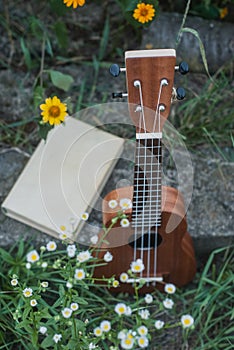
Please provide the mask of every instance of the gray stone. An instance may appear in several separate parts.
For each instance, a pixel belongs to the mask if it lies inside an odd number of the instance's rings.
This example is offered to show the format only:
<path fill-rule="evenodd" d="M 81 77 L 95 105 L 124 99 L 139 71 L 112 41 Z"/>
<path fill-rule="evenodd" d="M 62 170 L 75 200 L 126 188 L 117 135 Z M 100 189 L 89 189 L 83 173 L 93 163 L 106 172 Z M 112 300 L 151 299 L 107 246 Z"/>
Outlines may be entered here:
<path fill-rule="evenodd" d="M 183 15 L 176 13 L 161 13 L 157 20 L 153 22 L 151 26 L 144 31 L 141 48 L 151 47 L 158 48 L 176 48 L 178 61 L 184 60 L 188 62 L 191 70 L 195 72 L 204 72 L 204 67 L 200 50 L 200 39 L 204 47 L 207 61 L 209 66 L 210 72 L 214 72 L 220 68 L 224 64 L 232 60 L 234 55 L 234 44 L 233 35 L 234 25 L 231 23 L 224 23 L 220 21 L 210 20 L 206 20 L 199 17 L 192 16 L 188 16 L 184 25 L 184 27 L 191 29 L 195 34 L 188 32 L 184 32 L 181 38 L 179 45 L 176 44 L 177 36 L 183 21 Z"/>

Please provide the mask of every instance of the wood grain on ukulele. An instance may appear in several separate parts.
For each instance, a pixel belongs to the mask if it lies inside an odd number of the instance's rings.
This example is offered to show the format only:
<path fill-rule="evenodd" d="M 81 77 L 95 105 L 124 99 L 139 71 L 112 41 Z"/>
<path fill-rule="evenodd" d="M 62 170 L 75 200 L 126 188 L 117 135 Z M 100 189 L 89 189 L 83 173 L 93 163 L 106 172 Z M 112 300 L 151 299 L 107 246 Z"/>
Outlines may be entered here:
<path fill-rule="evenodd" d="M 121 208 L 119 204 L 122 199 L 128 199 L 131 205 L 124 211 L 130 223 L 129 227 L 122 227 L 119 219 L 104 238 L 107 243 L 101 244 L 96 256 L 101 259 L 108 250 L 113 255 L 113 260 L 105 265 L 95 268 L 94 277 L 98 278 L 115 276 L 116 280 L 120 278 L 121 273 L 128 271 L 133 261 L 141 260 L 145 269 L 136 274 L 135 284 L 143 278 L 146 282 L 139 292 L 144 293 L 150 292 L 156 288 L 163 289 L 163 285 L 170 282 L 180 287 L 186 284 L 192 280 L 196 271 L 196 264 L 192 240 L 188 232 L 183 197 L 176 188 L 162 186 L 162 134 L 163 126 L 169 115 L 172 96 L 176 57 L 175 50 L 171 49 L 153 50 L 129 51 L 125 53 L 129 114 L 136 128 L 136 139 L 134 177 L 133 186 L 116 189 L 106 195 L 103 201 L 103 224 L 108 228 Z M 118 291 L 133 293 L 134 289 L 131 277 L 126 283 L 120 283 Z M 110 208 L 109 204 L 110 200 L 116 200 L 118 204 L 115 208 Z M 105 233 L 101 231 L 99 235 L 99 242 L 104 237 Z"/>

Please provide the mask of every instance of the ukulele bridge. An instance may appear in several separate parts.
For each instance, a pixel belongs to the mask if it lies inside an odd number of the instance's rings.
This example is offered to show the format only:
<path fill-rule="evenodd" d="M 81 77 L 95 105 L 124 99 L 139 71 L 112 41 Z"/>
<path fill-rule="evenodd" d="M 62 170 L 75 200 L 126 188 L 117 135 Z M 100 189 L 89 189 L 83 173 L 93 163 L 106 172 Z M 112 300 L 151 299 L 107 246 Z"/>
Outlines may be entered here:
<path fill-rule="evenodd" d="M 129 283 L 133 283 L 137 282 L 138 283 L 143 280 L 147 282 L 145 283 L 156 282 L 163 282 L 163 277 L 142 277 L 138 278 L 135 279 L 133 278 L 130 278 L 125 282 Z"/>

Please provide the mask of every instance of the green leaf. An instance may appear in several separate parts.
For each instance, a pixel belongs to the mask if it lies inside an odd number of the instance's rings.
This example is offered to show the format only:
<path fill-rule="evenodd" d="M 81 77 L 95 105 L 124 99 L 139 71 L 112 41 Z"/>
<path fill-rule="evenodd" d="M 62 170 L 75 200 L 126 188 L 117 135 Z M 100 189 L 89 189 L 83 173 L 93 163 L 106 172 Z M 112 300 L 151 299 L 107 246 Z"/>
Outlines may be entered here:
<path fill-rule="evenodd" d="M 0 250 L 0 255 L 2 259 L 6 262 L 10 264 L 14 264 L 14 260 L 12 256 L 7 252 L 3 249 L 1 247 Z"/>
<path fill-rule="evenodd" d="M 47 336 L 43 341 L 41 344 L 41 347 L 45 349 L 46 348 L 54 346 L 55 344 L 53 340 L 52 334 L 51 336 Z"/>
<path fill-rule="evenodd" d="M 46 140 L 47 136 L 49 132 L 53 127 L 48 123 L 39 123 L 39 129 L 38 131 L 39 137 L 45 140 Z"/>
<path fill-rule="evenodd" d="M 44 94 L 45 90 L 43 87 L 38 85 L 38 86 L 35 87 L 33 94 L 33 102 L 35 110 L 37 108 L 38 108 L 39 105 L 43 102 L 45 98 Z"/>
<path fill-rule="evenodd" d="M 69 90 L 71 86 L 74 81 L 73 77 L 67 74 L 62 73 L 58 71 L 53 70 L 49 70 L 50 77 L 53 84 L 55 86 L 58 88 L 63 89 L 61 90 L 67 91 Z"/>
<path fill-rule="evenodd" d="M 30 70 L 32 67 L 32 62 L 31 55 L 29 50 L 26 46 L 25 42 L 23 38 L 20 38 L 20 45 L 23 52 L 25 63 L 28 69 Z"/>
<path fill-rule="evenodd" d="M 197 39 L 199 43 L 200 51 L 202 58 L 205 69 L 209 77 L 212 79 L 209 72 L 208 65 L 206 57 L 205 50 L 204 46 L 198 32 L 195 30 L 191 28 L 182 28 L 181 33 L 183 33 L 185 32 L 193 34 Z"/>
<path fill-rule="evenodd" d="M 110 27 L 109 22 L 109 17 L 107 17 L 105 23 L 100 44 L 98 58 L 100 61 L 103 60 L 106 50 L 108 42 L 109 36 Z"/>
<path fill-rule="evenodd" d="M 54 29 L 59 46 L 64 49 L 67 48 L 68 44 L 68 38 L 67 29 L 65 23 L 61 21 L 57 21 L 54 25 Z"/>

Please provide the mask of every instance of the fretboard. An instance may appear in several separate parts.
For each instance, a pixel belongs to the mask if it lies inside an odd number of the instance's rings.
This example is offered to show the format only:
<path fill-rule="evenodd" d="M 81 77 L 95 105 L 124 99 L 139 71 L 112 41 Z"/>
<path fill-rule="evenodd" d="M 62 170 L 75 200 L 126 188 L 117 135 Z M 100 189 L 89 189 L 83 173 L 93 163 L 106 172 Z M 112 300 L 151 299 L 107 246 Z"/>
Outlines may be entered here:
<path fill-rule="evenodd" d="M 143 139 L 136 139 L 135 166 L 134 173 L 133 195 L 132 224 L 133 227 L 139 228 L 139 231 L 155 226 L 160 226 L 161 214 L 161 197 L 162 193 L 161 178 L 162 151 L 161 146 L 161 138 L 153 138 Z"/>

